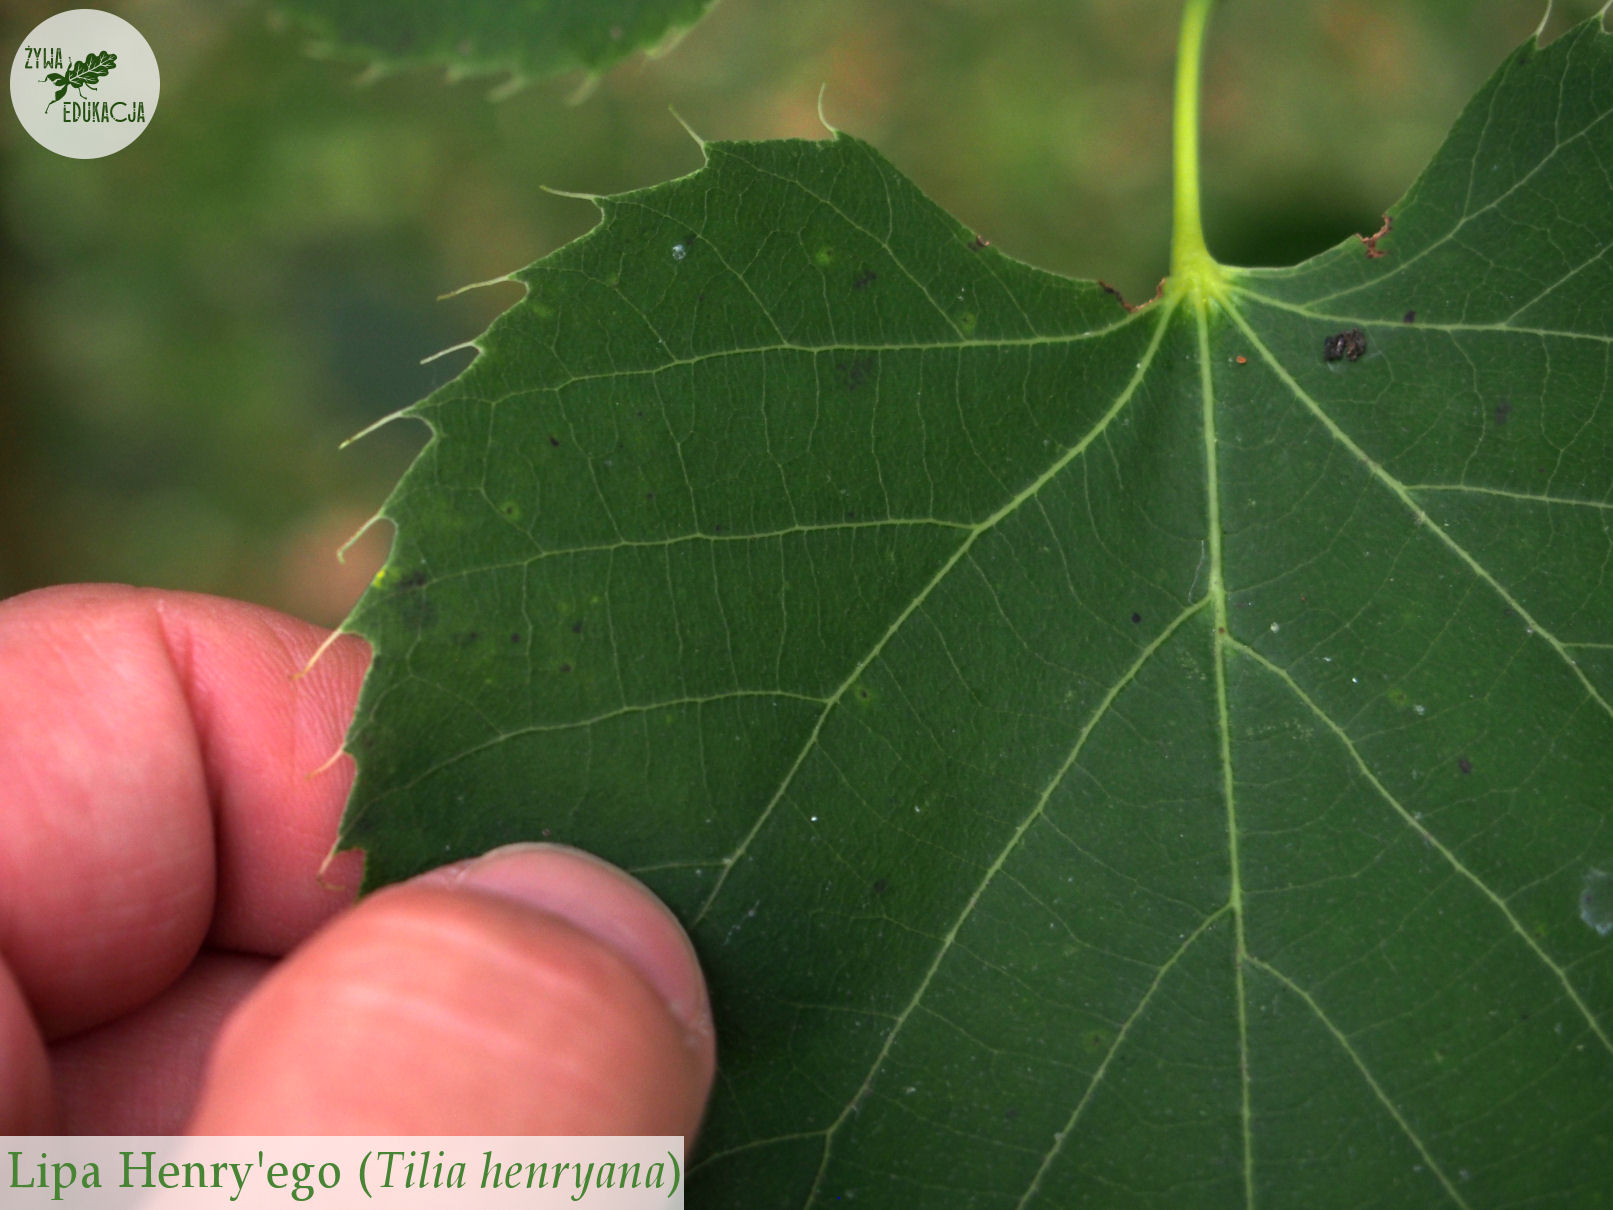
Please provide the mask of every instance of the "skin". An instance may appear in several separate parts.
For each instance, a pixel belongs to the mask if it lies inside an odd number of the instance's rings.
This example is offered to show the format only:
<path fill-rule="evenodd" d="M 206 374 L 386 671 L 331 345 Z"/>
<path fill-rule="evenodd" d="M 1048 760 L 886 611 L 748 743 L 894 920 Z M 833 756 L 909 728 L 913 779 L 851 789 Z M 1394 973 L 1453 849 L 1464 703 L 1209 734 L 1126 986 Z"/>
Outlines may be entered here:
<path fill-rule="evenodd" d="M 594 858 L 559 846 L 517 846 L 381 891 L 354 906 L 359 856 L 326 857 L 353 771 L 339 749 L 369 657 L 361 640 L 340 637 L 299 677 L 327 632 L 271 611 L 219 598 L 108 586 L 47 589 L 0 603 L 0 1133 L 695 1134 L 714 1075 L 714 1045 L 705 986 L 683 930 L 643 886 Z"/>

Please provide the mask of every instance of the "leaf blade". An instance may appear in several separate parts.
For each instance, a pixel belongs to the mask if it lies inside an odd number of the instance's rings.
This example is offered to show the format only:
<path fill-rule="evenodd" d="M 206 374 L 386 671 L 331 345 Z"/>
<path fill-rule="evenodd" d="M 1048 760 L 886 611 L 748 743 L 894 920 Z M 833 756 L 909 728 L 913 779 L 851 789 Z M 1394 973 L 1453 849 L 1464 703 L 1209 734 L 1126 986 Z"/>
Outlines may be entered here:
<path fill-rule="evenodd" d="M 1612 619 L 1600 572 L 1613 558 L 1612 307 L 1594 302 L 1599 277 L 1564 272 L 1589 243 L 1578 231 L 1535 282 L 1590 282 L 1594 306 L 1568 307 L 1553 287 L 1506 311 L 1539 242 L 1507 199 L 1554 176 L 1577 222 L 1613 245 L 1613 204 L 1575 189 L 1584 169 L 1558 150 L 1579 142 L 1613 164 L 1613 89 L 1581 111 L 1613 42 L 1592 25 L 1512 57 L 1464 116 L 1370 258 L 1356 240 L 1291 271 L 1230 271 L 1224 301 L 1175 293 L 1126 315 L 1098 285 L 1052 278 L 989 251 L 862 143 L 708 144 L 706 168 L 666 186 L 603 200 L 601 226 L 519 276 L 530 295 L 481 340 L 461 379 L 414 409 L 435 435 L 385 514 L 398 523 L 397 545 L 350 625 L 400 670 L 371 673 L 350 744 L 360 758 L 344 839 L 368 849 L 376 881 L 520 836 L 553 835 L 612 856 L 660 890 L 691 926 L 719 1006 L 725 1068 L 696 1170 L 710 1205 L 911 1202 L 946 1173 L 948 1205 L 1597 1204 L 1589 1174 L 1613 1165 L 1613 966 L 1596 910 L 1585 906 L 1596 871 L 1613 868 Z M 1486 254 L 1501 267 L 1460 296 L 1471 199 L 1521 232 Z M 1327 337 L 1359 327 L 1359 359 L 1323 360 Z M 1494 161 L 1517 179 L 1473 188 Z"/>

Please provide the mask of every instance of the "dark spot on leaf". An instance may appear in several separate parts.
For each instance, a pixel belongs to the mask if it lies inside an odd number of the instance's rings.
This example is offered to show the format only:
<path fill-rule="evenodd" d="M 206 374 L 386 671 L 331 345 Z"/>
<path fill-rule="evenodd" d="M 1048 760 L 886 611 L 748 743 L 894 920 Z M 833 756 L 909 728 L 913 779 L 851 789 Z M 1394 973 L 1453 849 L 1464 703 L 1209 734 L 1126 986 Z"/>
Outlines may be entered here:
<path fill-rule="evenodd" d="M 646 493 L 646 500 L 654 500 L 656 497 L 656 492 L 650 491 Z"/>
<path fill-rule="evenodd" d="M 1131 620 L 1133 624 L 1139 624 L 1142 620 L 1141 612 L 1133 612 L 1131 615 Z"/>
<path fill-rule="evenodd" d="M 713 526 L 713 533 L 721 533 L 725 531 L 725 526 L 721 524 L 717 524 Z"/>
<path fill-rule="evenodd" d="M 851 511 L 846 514 L 846 518 L 849 520 L 854 520 L 857 518 L 857 514 L 855 511 Z"/>
<path fill-rule="evenodd" d="M 834 369 L 836 378 L 842 388 L 848 392 L 855 392 L 872 374 L 876 366 L 876 359 L 871 355 L 857 358 L 849 362 L 837 363 Z"/>
<path fill-rule="evenodd" d="M 867 700 L 869 696 L 867 688 L 863 688 L 858 691 L 860 699 Z"/>
<path fill-rule="evenodd" d="M 1410 324 L 1414 323 L 1416 320 L 1416 311 L 1414 310 L 1407 310 L 1403 317 L 1403 323 Z"/>
<path fill-rule="evenodd" d="M 551 434 L 548 439 L 552 447 L 559 447 L 561 443 L 558 437 Z"/>
<path fill-rule="evenodd" d="M 1333 362 L 1343 359 L 1355 361 L 1366 353 L 1366 336 L 1360 328 L 1353 328 L 1328 337 L 1324 340 L 1323 353 L 1324 361 Z"/>
<path fill-rule="evenodd" d="M 559 671 L 563 673 L 570 673 L 572 670 L 572 666 L 568 663 L 564 663 L 559 666 Z"/>
<path fill-rule="evenodd" d="M 577 620 L 571 627 L 572 634 L 581 634 L 584 628 L 584 624 L 582 620 Z"/>
<path fill-rule="evenodd" d="M 512 644 L 520 644 L 522 641 L 522 635 L 519 633 L 511 633 L 509 639 Z"/>
<path fill-rule="evenodd" d="M 886 878 L 880 878 L 875 880 L 872 886 L 872 892 L 876 895 L 883 895 L 889 887 Z"/>
<path fill-rule="evenodd" d="M 865 269 L 855 277 L 852 283 L 854 290 L 862 291 L 878 279 L 878 274 L 870 269 Z"/>
<path fill-rule="evenodd" d="M 1511 409 L 1510 400 L 1504 399 L 1494 407 L 1494 421 L 1497 426 L 1504 426 L 1508 421 Z"/>
<path fill-rule="evenodd" d="M 455 633 L 452 637 L 452 641 L 456 646 L 465 647 L 473 644 L 479 640 L 480 636 L 479 631 L 472 630 Z"/>
<path fill-rule="evenodd" d="M 428 582 L 429 577 L 425 569 L 419 568 L 412 572 L 398 583 L 397 592 L 407 592 L 422 587 Z"/>
<path fill-rule="evenodd" d="M 1019 1109 L 1013 1106 L 1005 1108 L 1003 1115 L 1005 1121 L 1011 1122 L 1017 1119 L 1019 1115 Z"/>
<path fill-rule="evenodd" d="M 1471 773 L 1473 768 L 1471 761 L 1465 755 L 1459 757 L 1457 761 L 1457 766 L 1460 772 L 1465 775 Z"/>

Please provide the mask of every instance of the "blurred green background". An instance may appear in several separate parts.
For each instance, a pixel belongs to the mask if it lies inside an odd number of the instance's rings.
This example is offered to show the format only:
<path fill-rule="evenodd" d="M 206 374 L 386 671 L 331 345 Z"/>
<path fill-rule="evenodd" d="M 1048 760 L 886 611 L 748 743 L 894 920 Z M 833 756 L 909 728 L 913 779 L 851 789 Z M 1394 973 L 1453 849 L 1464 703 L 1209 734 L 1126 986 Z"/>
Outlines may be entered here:
<path fill-rule="evenodd" d="M 941 204 L 1008 254 L 1066 274 L 1104 278 L 1136 300 L 1149 296 L 1168 261 L 1170 94 L 1178 0 L 723 0 L 668 56 L 618 65 L 581 104 L 567 105 L 577 79 L 544 82 L 494 104 L 489 79 L 447 85 L 439 72 L 416 71 L 357 86 L 358 66 L 309 58 L 303 37 L 252 0 L 99 1 L 142 29 L 163 69 L 161 101 L 150 129 L 128 149 L 102 161 L 68 161 L 37 147 L 10 116 L 0 127 L 0 595 L 67 580 L 113 580 L 228 593 L 334 625 L 383 559 L 390 534 L 377 526 L 338 564 L 335 550 L 372 514 L 425 436 L 420 425 L 395 424 L 342 451 L 341 440 L 457 374 L 468 352 L 421 365 L 420 358 L 476 335 L 519 291 L 507 283 L 437 301 L 440 294 L 523 266 L 590 228 L 594 208 L 540 188 L 611 193 L 695 170 L 701 158 L 669 107 L 707 138 L 819 137 L 818 96 L 834 126 L 872 141 Z M 1286 263 L 1378 226 L 1380 213 L 1404 191 L 1466 100 L 1541 19 L 1542 5 L 1511 0 L 1224 0 L 1213 22 L 1205 75 L 1204 188 L 1210 250 L 1230 264 Z M 65 5 L 8 2 L 0 24 L 9 57 L 36 23 Z M 1557 3 L 1547 37 L 1600 8 L 1600 0 Z"/>

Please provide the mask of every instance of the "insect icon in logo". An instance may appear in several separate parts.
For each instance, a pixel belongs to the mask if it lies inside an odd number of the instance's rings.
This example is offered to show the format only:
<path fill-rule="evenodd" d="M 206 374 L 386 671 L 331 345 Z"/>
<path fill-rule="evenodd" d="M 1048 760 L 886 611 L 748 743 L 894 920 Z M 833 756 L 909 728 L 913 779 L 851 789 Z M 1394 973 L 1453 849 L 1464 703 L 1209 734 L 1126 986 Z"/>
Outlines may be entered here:
<path fill-rule="evenodd" d="M 93 92 L 96 83 L 116 66 L 116 55 L 108 50 L 90 54 L 69 66 L 65 73 L 57 72 L 48 73 L 45 79 L 58 86 L 54 98 L 46 105 L 46 113 L 55 101 L 60 101 L 69 88 L 79 89 L 90 88 Z"/>

